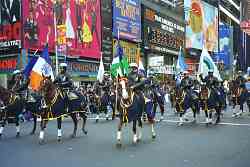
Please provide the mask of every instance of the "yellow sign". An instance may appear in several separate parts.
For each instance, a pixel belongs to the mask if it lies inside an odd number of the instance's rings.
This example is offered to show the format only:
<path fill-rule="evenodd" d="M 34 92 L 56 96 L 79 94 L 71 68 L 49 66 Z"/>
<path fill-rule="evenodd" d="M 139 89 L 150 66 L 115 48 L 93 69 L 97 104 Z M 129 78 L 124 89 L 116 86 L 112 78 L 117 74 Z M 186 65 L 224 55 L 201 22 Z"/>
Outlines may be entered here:
<path fill-rule="evenodd" d="M 138 62 L 140 55 L 140 50 L 138 46 L 138 44 L 134 44 L 134 43 L 127 42 L 120 40 L 120 44 L 123 49 L 123 52 L 126 57 L 127 55 L 128 61 L 129 63 L 133 62 L 138 63 Z M 113 39 L 113 55 L 114 53 L 113 57 L 115 56 L 117 47 L 117 40 L 115 39 Z"/>

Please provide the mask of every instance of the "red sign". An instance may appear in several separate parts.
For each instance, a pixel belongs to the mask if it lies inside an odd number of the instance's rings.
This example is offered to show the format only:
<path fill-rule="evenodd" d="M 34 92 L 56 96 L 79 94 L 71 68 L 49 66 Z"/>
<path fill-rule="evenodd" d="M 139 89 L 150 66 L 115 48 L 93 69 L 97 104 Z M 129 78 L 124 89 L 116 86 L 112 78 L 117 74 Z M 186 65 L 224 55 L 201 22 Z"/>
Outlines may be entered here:
<path fill-rule="evenodd" d="M 14 58 L 10 59 L 4 59 L 0 60 L 0 71 L 8 71 L 15 70 L 17 65 L 17 58 Z"/>

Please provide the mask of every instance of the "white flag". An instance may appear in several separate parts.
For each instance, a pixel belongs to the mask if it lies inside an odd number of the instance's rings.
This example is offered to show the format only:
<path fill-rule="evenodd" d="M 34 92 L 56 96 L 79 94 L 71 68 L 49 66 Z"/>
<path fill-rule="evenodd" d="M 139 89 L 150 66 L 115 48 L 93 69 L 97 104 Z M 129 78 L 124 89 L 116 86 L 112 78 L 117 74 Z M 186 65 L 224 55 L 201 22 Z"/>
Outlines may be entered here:
<path fill-rule="evenodd" d="M 207 76 L 208 74 L 208 72 L 211 68 L 213 71 L 213 75 L 218 78 L 219 81 L 222 81 L 219 71 L 216 65 L 213 61 L 206 48 L 203 48 L 202 53 L 200 59 L 199 67 L 198 72 L 198 73 L 204 75 L 202 76 Z"/>
<path fill-rule="evenodd" d="M 100 83 L 101 82 L 103 81 L 104 73 L 105 72 L 104 69 L 104 65 L 102 60 L 102 56 L 101 56 L 99 70 L 98 69 L 97 79 Z"/>

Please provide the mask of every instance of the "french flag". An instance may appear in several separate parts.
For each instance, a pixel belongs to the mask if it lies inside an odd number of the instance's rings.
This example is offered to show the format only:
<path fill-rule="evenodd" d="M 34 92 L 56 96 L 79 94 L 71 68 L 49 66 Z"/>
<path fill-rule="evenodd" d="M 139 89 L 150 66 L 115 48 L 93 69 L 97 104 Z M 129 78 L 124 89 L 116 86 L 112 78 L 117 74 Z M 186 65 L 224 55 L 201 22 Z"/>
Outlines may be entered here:
<path fill-rule="evenodd" d="M 34 90 L 34 91 L 38 91 L 40 87 L 40 84 L 43 79 L 43 77 L 50 76 L 53 82 L 54 78 L 54 76 L 51 64 L 51 61 L 49 56 L 48 47 L 46 46 L 43 51 L 41 56 L 37 58 L 33 58 L 26 67 L 24 71 L 24 73 L 26 76 L 26 77 L 30 79 L 30 85 L 29 83 L 30 88 Z"/>

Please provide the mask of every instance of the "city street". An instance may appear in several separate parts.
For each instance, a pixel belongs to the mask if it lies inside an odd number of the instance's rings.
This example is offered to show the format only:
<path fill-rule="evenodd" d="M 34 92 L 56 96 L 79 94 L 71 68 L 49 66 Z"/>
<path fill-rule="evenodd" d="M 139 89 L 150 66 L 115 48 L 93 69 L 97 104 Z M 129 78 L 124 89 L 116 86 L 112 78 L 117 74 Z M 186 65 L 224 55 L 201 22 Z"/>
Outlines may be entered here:
<path fill-rule="evenodd" d="M 32 125 L 30 122 L 22 124 L 22 136 L 18 139 L 15 138 L 15 127 L 10 125 L 5 129 L 3 138 L 0 142 L 0 161 L 2 167 L 11 167 L 15 166 L 22 167 L 32 166 L 41 167 L 57 166 L 64 167 L 73 166 L 108 167 L 126 167 L 130 166 L 157 167 L 224 167 L 246 167 L 250 166 L 250 161 L 249 157 L 250 153 L 250 117 L 247 112 L 240 118 L 231 118 L 231 111 L 225 112 L 220 125 L 211 125 L 207 127 L 204 121 L 203 112 L 199 117 L 197 124 L 188 123 L 183 126 L 179 127 L 176 124 L 177 117 L 170 111 L 165 115 L 165 120 L 156 124 L 157 138 L 152 141 L 149 126 L 145 125 L 143 131 L 143 140 L 136 146 L 132 144 L 132 134 L 131 125 L 124 128 L 122 139 L 123 147 L 118 149 L 116 146 L 116 129 L 118 121 L 112 121 L 100 120 L 98 124 L 90 117 L 87 125 L 89 134 L 86 136 L 79 131 L 77 138 L 73 139 L 69 137 L 73 128 L 73 124 L 70 119 L 65 119 L 63 125 L 63 139 L 61 143 L 56 142 L 57 136 L 56 121 L 51 121 L 48 125 L 45 135 L 46 141 L 45 145 L 38 145 L 38 130 L 34 136 L 29 135 Z"/>

